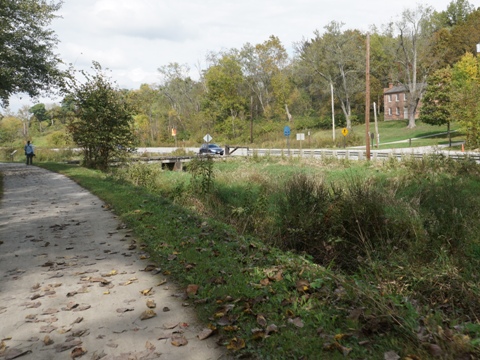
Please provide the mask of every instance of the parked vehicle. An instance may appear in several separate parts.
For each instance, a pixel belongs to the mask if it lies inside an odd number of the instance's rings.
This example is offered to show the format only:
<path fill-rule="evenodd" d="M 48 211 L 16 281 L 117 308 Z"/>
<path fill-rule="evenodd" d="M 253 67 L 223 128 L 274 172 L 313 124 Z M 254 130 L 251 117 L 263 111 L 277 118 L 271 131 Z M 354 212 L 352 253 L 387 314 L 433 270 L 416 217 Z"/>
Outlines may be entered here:
<path fill-rule="evenodd" d="M 199 154 L 214 155 L 223 155 L 225 150 L 218 145 L 216 144 L 208 144 L 206 143 L 202 145 L 199 150 Z"/>

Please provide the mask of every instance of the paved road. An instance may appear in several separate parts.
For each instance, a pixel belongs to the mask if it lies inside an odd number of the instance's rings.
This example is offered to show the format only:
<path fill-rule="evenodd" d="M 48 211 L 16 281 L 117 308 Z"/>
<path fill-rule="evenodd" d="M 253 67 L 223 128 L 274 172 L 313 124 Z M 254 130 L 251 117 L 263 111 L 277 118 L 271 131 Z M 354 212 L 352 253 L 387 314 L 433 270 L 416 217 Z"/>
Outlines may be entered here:
<path fill-rule="evenodd" d="M 167 281 L 142 251 L 129 232 L 100 200 L 64 176 L 33 166 L 0 163 L 0 171 L 4 176 L 4 195 L 0 205 L 0 359 L 50 360 L 76 358 L 83 354 L 82 359 L 103 359 L 107 360 L 146 359 L 188 360 L 225 359 L 223 348 L 218 347 L 213 338 L 199 340 L 203 327 L 197 323 L 192 308 L 182 306 L 183 291 Z"/>

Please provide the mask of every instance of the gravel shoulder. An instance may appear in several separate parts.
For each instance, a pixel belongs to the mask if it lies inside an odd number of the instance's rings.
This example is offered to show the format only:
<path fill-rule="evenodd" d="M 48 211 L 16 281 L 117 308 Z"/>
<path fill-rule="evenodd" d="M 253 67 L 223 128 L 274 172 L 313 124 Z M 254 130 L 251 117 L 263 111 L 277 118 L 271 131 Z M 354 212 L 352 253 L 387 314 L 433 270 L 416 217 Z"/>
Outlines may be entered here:
<path fill-rule="evenodd" d="M 183 302 L 183 292 L 165 278 L 155 264 L 151 263 L 129 231 L 99 199 L 66 177 L 34 166 L 12 163 L 0 163 L 0 171 L 4 176 L 4 194 L 0 204 L 0 359 L 70 359 L 74 358 L 115 360 L 130 359 L 149 359 L 188 360 L 227 359 L 223 348 L 216 344 L 214 337 L 203 339 L 203 327 L 197 322 L 193 309 Z"/>

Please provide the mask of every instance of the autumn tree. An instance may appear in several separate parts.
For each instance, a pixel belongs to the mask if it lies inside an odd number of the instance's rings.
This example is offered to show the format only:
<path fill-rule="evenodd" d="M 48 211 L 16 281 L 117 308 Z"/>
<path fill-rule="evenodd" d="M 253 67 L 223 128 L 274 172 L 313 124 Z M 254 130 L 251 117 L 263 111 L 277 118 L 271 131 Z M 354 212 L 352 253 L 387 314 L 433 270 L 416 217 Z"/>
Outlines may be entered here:
<path fill-rule="evenodd" d="M 118 90 L 102 71 L 100 64 L 94 62 L 93 67 L 95 72 L 93 76 L 83 73 L 87 80 L 84 84 L 73 84 L 70 92 L 71 98 L 75 106 L 75 116 L 69 124 L 69 130 L 75 143 L 83 149 L 83 165 L 90 168 L 106 169 L 113 158 L 124 158 L 134 147 L 134 140 L 132 109 L 126 98 L 125 93 Z"/>
<path fill-rule="evenodd" d="M 325 27 L 325 33 L 321 34 L 317 29 L 314 33 L 315 37 L 313 39 L 304 41 L 297 45 L 296 50 L 305 67 L 310 69 L 316 76 L 318 80 L 333 88 L 335 95 L 339 102 L 346 120 L 347 127 L 351 129 L 352 123 L 352 100 L 357 94 L 365 89 L 365 47 L 364 36 L 359 32 L 355 30 L 342 31 L 343 24 L 333 21 Z"/>
<path fill-rule="evenodd" d="M 191 131 L 199 125 L 195 123 L 199 119 L 201 107 L 201 101 L 204 91 L 201 84 L 191 78 L 189 66 L 176 63 L 171 63 L 167 65 L 160 67 L 158 71 L 161 77 L 161 81 L 158 90 L 166 99 L 169 105 L 167 112 L 168 122 L 168 131 L 173 127 L 177 128 L 182 132 L 186 132 Z"/>
<path fill-rule="evenodd" d="M 450 138 L 451 106 L 452 82 L 452 72 L 451 68 L 445 68 L 435 71 L 428 79 L 428 84 L 423 97 L 419 120 L 430 125 L 439 125 L 437 126 L 447 125 L 447 130 Z"/>
<path fill-rule="evenodd" d="M 408 9 L 403 12 L 399 21 L 394 24 L 394 28 L 396 44 L 395 48 L 386 49 L 389 51 L 395 51 L 396 64 L 398 65 L 396 73 L 392 73 L 392 80 L 399 83 L 404 86 L 407 92 L 408 127 L 413 129 L 416 125 L 415 120 L 418 106 L 426 87 L 426 82 L 428 75 L 434 70 L 436 59 L 431 57 L 431 53 L 433 46 L 433 28 L 430 21 L 432 12 L 432 8 L 419 5 L 414 9 Z"/>
<path fill-rule="evenodd" d="M 0 106 L 8 107 L 10 95 L 18 93 L 25 93 L 34 98 L 43 92 L 47 92 L 61 84 L 64 74 L 58 69 L 61 62 L 54 50 L 58 42 L 56 35 L 49 27 L 55 17 L 54 13 L 60 9 L 62 1 L 57 2 L 42 0 L 2 0 L 0 8 Z"/>
<path fill-rule="evenodd" d="M 285 110 L 288 115 L 288 104 L 284 95 L 277 98 L 272 82 L 284 81 L 285 78 L 281 79 L 279 74 L 288 64 L 288 53 L 277 36 L 270 36 L 268 40 L 260 44 L 254 45 L 248 43 L 243 46 L 239 53 L 239 56 L 242 67 L 242 72 L 246 78 L 246 82 L 258 107 L 261 111 L 261 115 L 270 118 L 275 115 L 276 100 L 283 102 L 278 105 Z"/>
<path fill-rule="evenodd" d="M 153 86 L 142 84 L 138 90 L 131 91 L 128 96 L 129 101 L 135 109 L 135 130 L 138 138 L 141 143 L 147 146 L 151 146 L 157 143 L 163 134 L 164 139 L 168 136 L 168 125 L 166 121 L 170 107 L 169 103 L 165 96 L 157 89 Z"/>
<path fill-rule="evenodd" d="M 236 136 L 236 120 L 243 117 L 246 109 L 245 88 L 245 82 L 240 64 L 234 56 L 230 55 L 225 55 L 218 61 L 217 65 L 212 66 L 205 72 L 204 77 L 206 88 L 206 92 L 202 108 L 209 118 L 213 120 L 216 128 L 221 129 L 232 137 Z"/>
<path fill-rule="evenodd" d="M 451 109 L 452 117 L 461 124 L 466 133 L 466 145 L 471 148 L 480 148 L 480 83 L 479 62 L 477 57 L 470 53 L 466 53 L 461 60 L 454 65 L 452 72 L 452 104 Z"/>

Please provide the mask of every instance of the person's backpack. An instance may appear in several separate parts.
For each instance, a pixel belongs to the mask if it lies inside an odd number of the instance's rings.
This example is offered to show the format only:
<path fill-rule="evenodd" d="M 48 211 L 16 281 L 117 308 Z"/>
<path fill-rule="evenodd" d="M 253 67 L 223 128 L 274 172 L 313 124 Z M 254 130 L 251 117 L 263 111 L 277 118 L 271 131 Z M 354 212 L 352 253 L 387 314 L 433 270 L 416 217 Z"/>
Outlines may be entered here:
<path fill-rule="evenodd" d="M 28 154 L 33 154 L 33 149 L 32 145 L 27 145 L 25 149 L 25 153 Z"/>

